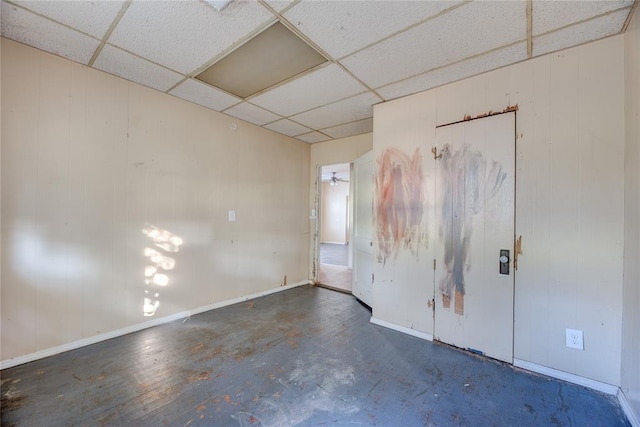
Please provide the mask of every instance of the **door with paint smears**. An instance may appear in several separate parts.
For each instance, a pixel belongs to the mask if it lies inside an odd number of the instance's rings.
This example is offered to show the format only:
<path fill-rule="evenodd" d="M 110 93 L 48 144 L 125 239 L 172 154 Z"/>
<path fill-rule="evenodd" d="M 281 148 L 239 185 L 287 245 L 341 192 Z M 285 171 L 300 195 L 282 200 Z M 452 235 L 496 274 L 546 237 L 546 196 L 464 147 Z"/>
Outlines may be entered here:
<path fill-rule="evenodd" d="M 441 127 L 436 130 L 437 155 L 436 166 L 436 234 L 435 315 L 434 338 L 455 346 L 480 352 L 490 357 L 513 363 L 513 319 L 514 273 L 513 267 L 515 191 L 515 113 L 508 113 Z M 501 250 L 509 250 L 509 274 L 500 274 Z"/>
<path fill-rule="evenodd" d="M 373 303 L 373 180 L 374 167 L 372 151 L 354 161 L 354 253 L 352 294 L 371 307 Z"/>

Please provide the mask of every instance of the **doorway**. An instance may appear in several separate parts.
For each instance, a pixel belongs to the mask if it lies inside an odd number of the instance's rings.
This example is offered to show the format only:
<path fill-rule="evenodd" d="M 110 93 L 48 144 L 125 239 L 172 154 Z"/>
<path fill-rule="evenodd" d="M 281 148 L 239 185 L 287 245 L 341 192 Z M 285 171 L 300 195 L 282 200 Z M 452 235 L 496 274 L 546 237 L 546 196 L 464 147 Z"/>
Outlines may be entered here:
<path fill-rule="evenodd" d="M 436 219 L 439 232 L 436 238 L 434 337 L 438 340 L 510 363 L 513 363 L 513 311 L 514 283 L 513 259 L 515 224 L 515 113 L 507 113 L 439 127 L 436 131 Z"/>
<path fill-rule="evenodd" d="M 351 163 L 346 163 L 321 166 L 319 170 L 319 216 L 318 221 L 319 227 L 318 232 L 319 238 L 318 283 L 323 286 L 346 293 L 352 293 L 352 269 L 350 244 L 352 219 L 351 210 Z"/>

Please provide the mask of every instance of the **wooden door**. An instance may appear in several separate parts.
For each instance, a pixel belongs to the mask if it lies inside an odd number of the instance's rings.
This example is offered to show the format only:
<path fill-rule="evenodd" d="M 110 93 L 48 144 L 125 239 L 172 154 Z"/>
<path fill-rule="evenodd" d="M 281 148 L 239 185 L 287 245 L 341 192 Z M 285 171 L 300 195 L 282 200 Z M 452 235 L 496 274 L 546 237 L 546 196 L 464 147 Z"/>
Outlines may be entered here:
<path fill-rule="evenodd" d="M 436 131 L 437 154 L 436 165 L 436 217 L 438 233 L 436 237 L 435 312 L 434 337 L 441 341 L 511 363 L 513 359 L 513 314 L 514 272 L 513 268 L 515 189 L 515 112 L 439 127 Z"/>
<path fill-rule="evenodd" d="M 352 294 L 371 307 L 373 303 L 373 214 L 373 174 L 374 170 L 373 153 L 369 152 L 354 161 L 354 253 Z"/>

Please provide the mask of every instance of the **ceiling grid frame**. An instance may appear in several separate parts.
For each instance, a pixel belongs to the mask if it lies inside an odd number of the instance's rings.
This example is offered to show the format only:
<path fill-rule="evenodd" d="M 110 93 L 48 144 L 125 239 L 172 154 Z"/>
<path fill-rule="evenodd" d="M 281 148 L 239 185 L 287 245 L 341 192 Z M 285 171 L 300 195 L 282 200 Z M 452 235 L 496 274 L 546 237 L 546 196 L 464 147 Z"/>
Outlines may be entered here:
<path fill-rule="evenodd" d="M 100 8 L 88 0 L 77 1 L 78 9 L 64 9 L 68 15 L 62 15 L 60 9 L 55 10 L 50 6 L 31 6 L 24 0 L 1 0 L 3 5 L 2 36 L 24 43 L 36 40 L 34 47 L 73 60 L 79 56 L 86 66 L 116 75 L 210 109 L 228 114 L 244 110 L 258 112 L 261 119 L 231 116 L 235 118 L 257 122 L 259 126 L 277 132 L 269 127 L 281 129 L 283 134 L 302 140 L 321 140 L 339 138 L 373 130 L 369 126 L 372 116 L 362 118 L 364 105 L 351 98 L 364 97 L 371 110 L 374 104 L 426 89 L 420 87 L 436 83 L 430 89 L 541 55 L 623 33 L 634 10 L 638 8 L 639 0 L 626 0 L 583 2 L 573 2 L 569 5 L 548 5 L 536 0 L 515 0 L 525 8 L 525 21 L 516 23 L 525 27 L 523 40 L 519 37 L 510 43 L 494 46 L 487 46 L 485 42 L 475 42 L 474 49 L 480 47 L 491 47 L 490 49 L 461 52 L 461 58 L 451 62 L 440 63 L 427 61 L 423 64 L 434 63 L 435 66 L 380 85 L 365 83 L 365 79 L 358 69 L 352 69 L 343 64 L 343 60 L 400 36 L 421 25 L 430 26 L 429 22 L 441 18 L 453 26 L 457 24 L 451 12 L 475 4 L 473 10 L 484 10 L 479 0 L 466 0 L 439 7 L 420 7 L 418 2 L 412 2 L 409 8 L 391 15 L 398 20 L 376 32 L 372 29 L 370 34 L 358 38 L 352 52 L 343 47 L 342 52 L 351 52 L 334 57 L 322 45 L 339 54 L 338 44 L 327 45 L 327 40 L 341 40 L 321 37 L 317 43 L 314 35 L 323 35 L 317 32 L 308 34 L 305 27 L 298 28 L 295 22 L 289 20 L 286 15 L 300 5 L 305 5 L 294 15 L 308 20 L 343 16 L 347 34 L 360 34 L 353 31 L 367 31 L 362 19 L 370 14 L 357 7 L 341 7 L 339 1 L 316 11 L 308 0 L 296 0 L 289 2 L 270 2 L 266 0 L 259 0 L 250 6 L 238 0 L 234 0 L 235 6 L 217 14 L 207 12 L 207 19 L 194 21 L 204 25 L 209 17 L 224 28 L 235 25 L 226 21 L 247 17 L 247 24 L 227 38 L 229 45 L 217 44 L 224 49 L 191 70 L 185 70 L 184 64 L 197 62 L 182 54 L 183 62 L 169 61 L 184 71 L 180 71 L 152 59 L 158 57 L 163 63 L 168 58 L 165 53 L 152 52 L 147 49 L 139 50 L 146 53 L 140 54 L 110 42 L 111 37 L 129 11 L 131 6 L 145 0 L 123 0 L 122 5 Z M 272 26 L 278 21 L 328 60 L 328 61 L 242 99 L 221 89 L 192 78 L 199 73 L 249 41 L 258 34 Z M 285 98 L 277 102 L 278 97 L 305 96 L 308 92 L 301 83 L 295 86 L 296 80 L 311 85 L 319 80 L 314 75 L 326 68 L 334 66 L 361 87 L 362 91 L 341 92 L 345 96 L 327 95 L 324 102 L 314 98 L 298 104 L 304 109 L 289 108 L 287 112 L 277 105 L 286 105 Z M 164 11 L 164 20 L 169 9 L 148 5 L 144 9 L 138 4 L 135 15 L 140 19 L 140 11 L 152 12 L 145 16 L 145 27 L 155 34 L 158 30 L 153 27 L 154 10 Z M 40 19 L 12 21 L 13 10 L 4 7 L 13 7 L 23 13 L 15 19 L 32 16 Z M 190 20 L 194 10 L 200 10 L 201 6 L 177 7 L 176 11 L 185 10 Z M 439 37 L 437 41 L 425 41 L 423 50 L 413 50 L 419 54 L 429 55 L 429 43 L 440 43 Z M 183 28 L 191 22 L 178 17 L 175 29 Z M 47 31 L 52 31 L 53 38 L 39 44 L 36 37 L 46 37 Z M 400 58 L 400 63 L 392 63 L 394 67 L 401 67 L 413 57 Z M 121 65 L 111 64 L 105 69 L 105 61 L 108 56 L 110 62 L 124 60 Z M 525 53 L 524 58 L 512 52 L 519 51 L 521 43 L 524 47 Z M 538 23 L 547 23 L 543 31 L 536 33 Z M 97 11 L 107 12 L 93 20 L 91 14 Z M 342 9 L 358 12 L 347 16 Z M 540 15 L 535 12 L 537 4 L 544 13 Z M 68 46 L 57 44 L 66 41 L 65 37 L 69 38 Z M 379 11 L 389 10 L 388 6 L 380 6 Z M 535 49 L 536 39 L 543 43 Z M 402 8 L 403 2 L 397 2 L 395 7 Z M 137 21 L 128 20 L 128 28 Z M 418 20 L 414 22 L 410 16 L 411 12 Z M 155 72 L 145 75 L 146 68 Z M 98 58 L 107 54 L 101 64 Z M 87 50 L 88 45 L 94 47 L 92 52 Z M 296 133 L 307 129 L 311 131 L 300 134 Z M 288 84 L 291 89 L 280 89 Z M 342 112 L 333 109 L 348 108 Z M 297 119 L 304 117 L 306 124 Z M 156 49 L 167 48 L 159 44 Z M 192 82 L 207 86 L 209 90 Z M 332 111 L 329 119 L 324 115 Z M 149 42 L 161 43 L 150 38 Z M 119 39 L 124 35 L 121 28 Z M 501 19 L 497 14 L 492 19 Z M 139 41 L 132 46 L 141 46 Z M 421 16 L 414 12 L 425 12 Z M 578 8 L 574 14 L 571 8 Z M 143 65 L 142 70 L 135 64 Z M 198 90 L 204 91 L 200 96 Z"/>
<path fill-rule="evenodd" d="M 107 43 L 107 41 L 118 24 L 123 15 L 124 15 L 131 4 L 132 0 L 126 0 L 115 18 L 107 30 L 103 37 L 99 46 L 97 47 L 88 64 L 89 67 L 93 67 L 94 64 L 97 58 L 100 54 Z"/>
<path fill-rule="evenodd" d="M 340 67 L 353 78 L 365 87 L 382 101 L 385 99 L 374 91 L 372 88 L 367 85 L 342 64 L 330 55 L 314 42 L 308 38 L 305 34 L 298 30 L 295 25 L 294 25 L 269 5 L 263 0 L 259 0 L 259 3 L 263 5 L 275 15 L 277 16 L 281 23 L 287 27 L 291 31 L 316 50 L 326 57 L 329 61 L 334 63 Z"/>

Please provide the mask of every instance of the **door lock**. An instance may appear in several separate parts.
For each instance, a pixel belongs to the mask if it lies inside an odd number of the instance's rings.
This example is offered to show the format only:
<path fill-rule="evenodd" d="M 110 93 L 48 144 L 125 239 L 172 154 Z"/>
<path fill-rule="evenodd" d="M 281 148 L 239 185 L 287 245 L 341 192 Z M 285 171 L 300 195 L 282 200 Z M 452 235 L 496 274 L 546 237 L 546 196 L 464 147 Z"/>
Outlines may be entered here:
<path fill-rule="evenodd" d="M 509 267 L 510 257 L 509 258 L 510 252 L 511 251 L 502 249 L 501 251 L 500 249 L 499 264 L 499 270 L 500 274 L 505 275 L 509 275 Z"/>

